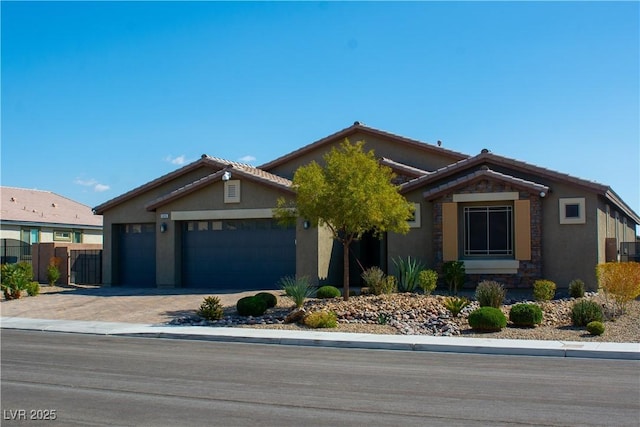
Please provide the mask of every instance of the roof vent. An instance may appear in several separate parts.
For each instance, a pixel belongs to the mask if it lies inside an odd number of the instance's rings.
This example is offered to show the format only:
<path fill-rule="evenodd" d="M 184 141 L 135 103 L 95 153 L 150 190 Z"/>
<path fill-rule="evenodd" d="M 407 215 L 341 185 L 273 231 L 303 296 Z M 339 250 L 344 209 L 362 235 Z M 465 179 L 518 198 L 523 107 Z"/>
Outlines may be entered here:
<path fill-rule="evenodd" d="M 209 156 L 206 154 L 202 154 L 201 157 L 203 159 L 207 158 Z"/>
<path fill-rule="evenodd" d="M 362 124 L 360 121 L 354 121 L 354 126 L 358 126 Z"/>
<path fill-rule="evenodd" d="M 51 206 L 51 207 L 56 208 L 57 206 L 57 204 L 56 203 L 52 203 Z"/>
<path fill-rule="evenodd" d="M 16 203 L 14 202 L 18 202 L 17 201 L 15 197 L 11 197 L 10 200 L 10 201 Z"/>
<path fill-rule="evenodd" d="M 484 147 L 481 151 L 481 154 L 485 154 L 490 152 L 491 151 L 485 148 Z"/>
<path fill-rule="evenodd" d="M 437 140 L 437 145 L 438 147 L 442 146 L 442 142 L 441 140 Z"/>

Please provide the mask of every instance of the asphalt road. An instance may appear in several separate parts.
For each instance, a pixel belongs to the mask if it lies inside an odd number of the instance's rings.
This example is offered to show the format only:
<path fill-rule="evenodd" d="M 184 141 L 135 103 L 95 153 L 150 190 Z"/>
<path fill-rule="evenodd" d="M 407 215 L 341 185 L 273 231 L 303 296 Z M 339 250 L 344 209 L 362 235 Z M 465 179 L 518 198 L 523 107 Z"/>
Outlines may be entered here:
<path fill-rule="evenodd" d="M 640 422 L 640 362 L 539 357 L 442 354 L 438 353 L 303 347 L 121 337 L 1 330 L 1 387 L 2 425 L 81 425 L 192 426 L 398 426 L 515 425 L 638 426 Z"/>

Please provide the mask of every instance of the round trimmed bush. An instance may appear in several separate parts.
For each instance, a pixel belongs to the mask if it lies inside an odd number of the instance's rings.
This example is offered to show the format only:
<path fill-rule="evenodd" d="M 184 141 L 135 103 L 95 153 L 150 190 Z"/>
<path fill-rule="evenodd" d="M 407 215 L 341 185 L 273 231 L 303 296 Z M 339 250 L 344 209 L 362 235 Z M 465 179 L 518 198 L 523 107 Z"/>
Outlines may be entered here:
<path fill-rule="evenodd" d="M 337 288 L 333 286 L 327 285 L 326 285 L 317 289 L 316 296 L 317 298 L 322 299 L 341 297 L 341 291 Z"/>
<path fill-rule="evenodd" d="M 248 296 L 250 297 L 245 297 L 238 300 L 236 307 L 239 315 L 244 316 L 261 316 L 265 312 L 267 308 L 267 304 L 262 298 L 255 296 Z"/>
<path fill-rule="evenodd" d="M 573 326 L 584 326 L 593 321 L 603 322 L 603 314 L 602 307 L 596 302 L 589 300 L 580 300 L 573 305 L 571 314 Z"/>
<path fill-rule="evenodd" d="M 336 313 L 332 312 L 327 312 L 320 311 L 311 313 L 304 318 L 304 324 L 309 327 L 314 328 L 336 328 L 338 324 L 337 321 L 337 317 Z"/>
<path fill-rule="evenodd" d="M 542 322 L 543 313 L 540 307 L 536 304 L 520 303 L 512 306 L 509 313 L 509 319 L 514 325 L 519 326 L 532 327 Z"/>
<path fill-rule="evenodd" d="M 267 308 L 272 308 L 276 306 L 277 304 L 277 297 L 274 295 L 270 293 L 266 292 L 261 292 L 255 295 L 255 296 L 264 300 L 267 306 Z"/>
<path fill-rule="evenodd" d="M 595 335 L 601 335 L 605 332 L 605 327 L 603 323 L 598 321 L 593 321 L 589 323 L 588 323 L 586 327 L 587 330 L 590 334 Z"/>
<path fill-rule="evenodd" d="M 475 310 L 468 315 L 468 322 L 472 329 L 483 332 L 497 332 L 506 326 L 507 322 L 506 316 L 502 312 L 500 309 L 492 307 L 486 306 Z"/>

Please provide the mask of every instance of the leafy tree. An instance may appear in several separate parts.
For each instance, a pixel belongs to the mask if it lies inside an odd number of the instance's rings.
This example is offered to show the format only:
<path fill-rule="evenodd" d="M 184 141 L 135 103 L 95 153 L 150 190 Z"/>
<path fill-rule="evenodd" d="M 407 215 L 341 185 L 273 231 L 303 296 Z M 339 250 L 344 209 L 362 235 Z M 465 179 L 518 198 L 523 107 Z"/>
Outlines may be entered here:
<path fill-rule="evenodd" d="M 352 243 L 360 239 L 368 231 L 380 238 L 386 231 L 406 234 L 409 229 L 407 222 L 412 217 L 413 207 L 398 191 L 398 187 L 392 184 L 393 173 L 390 168 L 380 165 L 372 151 L 364 152 L 362 141 L 352 144 L 346 139 L 338 149 L 334 148 L 324 156 L 325 165 L 321 166 L 315 161 L 305 166 L 298 168 L 294 175 L 293 186 L 296 192 L 296 201 L 289 205 L 285 199 L 279 199 L 275 216 L 283 220 L 301 217 L 315 225 L 324 225 L 329 228 L 334 238 L 343 244 L 343 267 L 344 299 L 349 300 L 349 248 Z"/>

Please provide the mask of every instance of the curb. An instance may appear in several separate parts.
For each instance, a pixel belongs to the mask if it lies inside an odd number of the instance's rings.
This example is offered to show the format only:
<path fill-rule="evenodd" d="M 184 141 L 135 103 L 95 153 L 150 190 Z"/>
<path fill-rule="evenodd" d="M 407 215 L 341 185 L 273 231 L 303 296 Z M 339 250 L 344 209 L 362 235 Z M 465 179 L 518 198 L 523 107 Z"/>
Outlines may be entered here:
<path fill-rule="evenodd" d="M 30 330 L 34 331 L 76 333 L 99 335 L 173 339 L 201 340 L 206 341 L 343 348 L 479 354 L 530 356 L 565 357 L 630 360 L 640 360 L 640 343 L 626 343 L 555 341 L 490 339 L 453 337 L 438 337 L 419 335 L 388 335 L 311 331 L 298 331 L 286 330 L 190 326 L 175 326 L 110 322 L 96 322 L 5 317 L 0 317 L 0 329 Z"/>

